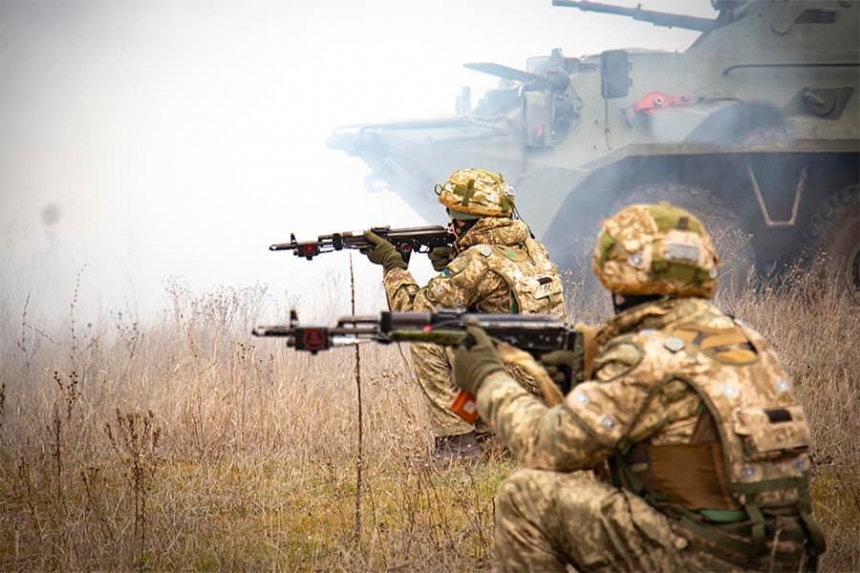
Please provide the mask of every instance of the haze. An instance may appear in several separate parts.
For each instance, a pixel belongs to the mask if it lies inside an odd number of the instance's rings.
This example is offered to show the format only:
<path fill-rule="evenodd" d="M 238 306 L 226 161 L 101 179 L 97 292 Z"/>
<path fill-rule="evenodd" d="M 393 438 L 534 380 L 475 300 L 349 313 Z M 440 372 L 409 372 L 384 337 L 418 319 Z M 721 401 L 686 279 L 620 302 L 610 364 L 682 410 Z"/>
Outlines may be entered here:
<path fill-rule="evenodd" d="M 0 318 L 15 321 L 29 296 L 29 312 L 48 317 L 66 317 L 79 276 L 78 312 L 97 313 L 119 306 L 146 317 L 166 306 L 164 287 L 175 276 L 197 290 L 262 283 L 275 293 L 305 302 L 304 316 L 322 315 L 334 304 L 348 310 L 347 255 L 339 252 L 309 262 L 266 250 L 269 243 L 287 240 L 291 231 L 301 238 L 383 224 L 398 226 L 427 224 L 391 191 L 366 192 L 364 164 L 325 147 L 325 139 L 335 125 L 452 113 L 458 87 L 471 84 L 475 99 L 496 80 L 461 68 L 462 62 L 491 61 L 523 69 L 525 59 L 561 47 L 568 56 L 633 46 L 681 51 L 693 40 L 695 33 L 552 6 L 550 0 L 444 0 L 428 2 L 331 0 L 326 2 L 204 1 L 4 1 L 0 2 L 0 234 Z M 375 311 L 384 305 L 379 269 L 354 256 L 361 311 Z M 642 2 L 645 8 L 714 17 L 707 0 L 654 0 Z M 432 275 L 424 257 L 411 264 L 420 281 Z"/>

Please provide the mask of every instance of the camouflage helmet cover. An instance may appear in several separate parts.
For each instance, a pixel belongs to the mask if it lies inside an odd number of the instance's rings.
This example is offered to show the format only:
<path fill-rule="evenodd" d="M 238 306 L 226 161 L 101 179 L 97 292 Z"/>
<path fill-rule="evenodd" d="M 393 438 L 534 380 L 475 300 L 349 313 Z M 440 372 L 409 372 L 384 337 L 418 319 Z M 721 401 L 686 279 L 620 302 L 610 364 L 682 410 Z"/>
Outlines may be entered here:
<path fill-rule="evenodd" d="M 479 169 L 461 169 L 452 173 L 445 184 L 435 186 L 439 202 L 448 208 L 453 217 L 467 218 L 486 217 L 512 217 L 515 203 L 513 189 L 504 180 L 501 174 Z"/>
<path fill-rule="evenodd" d="M 699 219 L 687 211 L 664 202 L 654 205 L 633 205 L 625 208 L 603 222 L 593 256 L 593 269 L 602 284 L 611 292 L 626 295 L 667 295 L 712 298 L 717 290 L 718 259 L 710 237 Z"/>

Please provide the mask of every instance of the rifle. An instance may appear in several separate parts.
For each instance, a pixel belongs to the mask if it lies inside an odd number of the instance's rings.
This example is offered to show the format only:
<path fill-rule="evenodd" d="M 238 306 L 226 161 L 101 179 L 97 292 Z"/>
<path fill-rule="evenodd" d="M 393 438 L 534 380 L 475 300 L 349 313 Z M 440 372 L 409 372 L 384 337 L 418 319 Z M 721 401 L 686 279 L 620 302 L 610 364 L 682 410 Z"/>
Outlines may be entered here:
<path fill-rule="evenodd" d="M 455 238 L 444 226 L 428 226 L 393 229 L 388 226 L 371 228 L 370 231 L 392 243 L 407 264 L 412 252 L 427 253 L 434 248 L 453 244 Z M 361 231 L 341 232 L 318 236 L 316 241 L 297 242 L 295 235 L 291 233 L 290 242 L 273 244 L 269 246 L 269 250 L 273 251 L 292 250 L 295 256 L 304 257 L 309 261 L 319 254 L 346 249 L 358 249 L 363 251 L 373 248 L 373 244 L 366 239 Z"/>
<path fill-rule="evenodd" d="M 348 316 L 339 318 L 335 326 L 300 326 L 296 310 L 291 310 L 289 325 L 257 326 L 252 331 L 253 336 L 286 338 L 288 347 L 314 354 L 335 347 L 371 342 L 386 344 L 394 342 L 431 343 L 446 346 L 468 345 L 471 338 L 464 328 L 469 324 L 480 325 L 495 342 L 503 362 L 520 366 L 538 382 L 546 402 L 550 405 L 560 403 L 572 384 L 572 373 L 566 373 L 566 381 L 560 388 L 534 359 L 545 353 L 555 350 L 572 350 L 584 353 L 583 333 L 560 318 L 546 315 L 492 314 L 469 313 L 464 310 L 445 310 L 433 312 L 383 312 L 378 316 Z M 460 390 L 450 409 L 472 424 L 477 417 L 475 397 Z"/>

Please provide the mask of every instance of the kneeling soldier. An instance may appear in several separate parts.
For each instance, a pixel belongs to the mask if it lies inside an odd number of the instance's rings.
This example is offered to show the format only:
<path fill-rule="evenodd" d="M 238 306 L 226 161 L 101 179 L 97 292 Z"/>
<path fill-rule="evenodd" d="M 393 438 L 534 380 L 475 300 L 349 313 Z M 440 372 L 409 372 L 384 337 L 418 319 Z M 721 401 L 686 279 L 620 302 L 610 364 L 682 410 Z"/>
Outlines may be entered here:
<path fill-rule="evenodd" d="M 453 247 L 436 248 L 430 255 L 435 270 L 441 272 L 422 288 L 418 285 L 403 260 L 390 243 L 369 232 L 365 236 L 377 246 L 368 255 L 371 261 L 384 267 L 383 281 L 391 311 L 429 311 L 445 308 L 464 308 L 472 312 L 495 313 L 542 313 L 563 316 L 565 311 L 561 280 L 543 245 L 532 238 L 528 227 L 515 217 L 514 198 L 512 190 L 499 174 L 479 169 L 461 169 L 453 173 L 447 182 L 437 187 L 439 202 L 447 207 L 452 233 L 457 237 Z M 435 456 L 444 462 L 459 458 L 475 461 L 480 457 L 474 426 L 465 422 L 449 410 L 455 391 L 451 377 L 451 351 L 432 344 L 414 344 L 410 346 L 417 379 L 426 397 L 436 445 Z M 528 386 L 534 384 L 525 373 L 513 371 L 518 380 Z"/>
<path fill-rule="evenodd" d="M 580 571 L 708 571 L 731 570 L 785 571 L 814 570 L 825 541 L 811 514 L 809 471 L 810 431 L 787 374 L 764 339 L 757 332 L 719 311 L 710 301 L 717 288 L 717 256 L 702 222 L 685 210 L 663 204 L 629 206 L 604 222 L 594 253 L 593 270 L 612 295 L 616 314 L 597 335 L 599 351 L 586 381 L 575 386 L 562 404 L 549 408 L 528 394 L 504 372 L 492 343 L 479 328 L 469 327 L 476 345 L 455 350 L 455 383 L 477 396 L 478 410 L 500 438 L 527 466 L 502 483 L 495 499 L 495 540 L 498 571 L 565 571 L 568 563 Z M 571 353 L 555 352 L 543 358 L 549 372 L 575 361 Z M 576 476 L 575 470 L 605 467 L 611 479 L 600 481 Z"/>

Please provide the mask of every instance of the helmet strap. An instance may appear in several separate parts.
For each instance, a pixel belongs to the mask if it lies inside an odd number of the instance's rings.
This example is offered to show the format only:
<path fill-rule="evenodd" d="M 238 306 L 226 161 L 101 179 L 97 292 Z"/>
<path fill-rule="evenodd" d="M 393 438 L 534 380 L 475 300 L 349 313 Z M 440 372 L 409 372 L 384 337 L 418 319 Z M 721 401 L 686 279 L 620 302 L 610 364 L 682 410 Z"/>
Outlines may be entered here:
<path fill-rule="evenodd" d="M 476 224 L 479 219 L 473 219 L 463 220 L 453 219 L 453 226 L 457 233 L 457 237 L 458 239 L 462 237 Z"/>
<path fill-rule="evenodd" d="M 518 210 L 516 206 L 514 206 L 512 211 L 513 219 L 522 221 L 526 226 L 530 235 L 531 239 L 535 239 L 535 236 L 530 227 L 521 217 Z"/>

